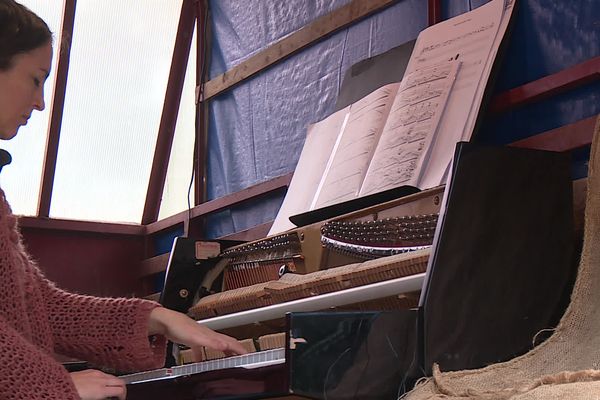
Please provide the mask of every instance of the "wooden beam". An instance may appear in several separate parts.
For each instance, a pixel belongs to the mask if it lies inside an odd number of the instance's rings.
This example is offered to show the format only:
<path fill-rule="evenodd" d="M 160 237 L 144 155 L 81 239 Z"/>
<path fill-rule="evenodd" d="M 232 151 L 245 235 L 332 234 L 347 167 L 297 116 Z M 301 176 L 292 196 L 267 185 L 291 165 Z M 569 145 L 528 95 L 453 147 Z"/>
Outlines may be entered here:
<path fill-rule="evenodd" d="M 594 81 L 600 79 L 600 56 L 599 56 L 553 74 L 520 86 L 502 93 L 494 97 L 489 109 L 491 113 L 500 113 L 530 103 L 537 102 Z"/>
<path fill-rule="evenodd" d="M 44 218 L 23 216 L 19 218 L 19 226 L 22 228 L 61 231 L 72 231 L 88 233 L 96 233 L 114 235 L 124 235 L 143 236 L 145 233 L 145 227 L 137 224 L 123 224 L 85 221 Z"/>
<path fill-rule="evenodd" d="M 274 221 L 270 221 L 265 223 L 264 223 L 245 230 L 221 237 L 220 239 L 230 240 L 245 241 L 255 241 L 267 237 L 269 231 Z"/>
<path fill-rule="evenodd" d="M 438 23 L 442 21 L 442 13 L 441 0 L 428 0 L 428 27 Z"/>
<path fill-rule="evenodd" d="M 195 207 L 191 210 L 191 219 L 195 218 L 226 209 L 265 194 L 284 189 L 288 187 L 293 174 L 290 173 L 285 175 L 263 182 L 240 191 L 202 204 Z M 151 224 L 146 225 L 146 234 L 149 235 L 171 228 L 185 221 L 188 217 L 188 211 L 184 211 Z"/>
<path fill-rule="evenodd" d="M 195 142 L 196 146 L 194 153 L 194 175 L 195 177 L 194 206 L 205 202 L 207 198 L 207 180 L 208 136 L 208 103 L 200 100 L 203 94 L 199 93 L 199 97 L 196 102 L 196 111 L 197 115 L 196 134 L 197 139 Z M 197 36 L 197 57 L 196 80 L 196 87 L 202 89 L 205 81 L 208 79 L 210 44 L 210 30 L 208 0 L 198 1 Z"/>
<path fill-rule="evenodd" d="M 192 38 L 194 31 L 195 9 L 195 0 L 184 0 L 182 5 L 169 76 L 161 118 L 158 130 L 158 134 L 142 219 L 141 223 L 146 224 L 154 222 L 158 219 L 164 186 L 166 178 L 170 155 L 177 119 L 185 77 Z"/>
<path fill-rule="evenodd" d="M 66 91 L 66 86 L 69 68 L 71 46 L 75 20 L 76 0 L 66 0 L 64 6 L 60 40 L 58 44 L 59 48 L 56 71 L 56 78 L 54 90 L 54 94 L 50 114 L 50 122 L 46 144 L 45 157 L 43 167 L 38 205 L 37 215 L 41 217 L 49 217 L 57 158 Z"/>
<path fill-rule="evenodd" d="M 257 54 L 228 71 L 206 83 L 204 89 L 204 100 L 209 99 L 229 89 L 235 85 L 263 70 L 281 61 L 287 57 L 304 48 L 319 41 L 328 35 L 360 20 L 371 14 L 379 11 L 397 2 L 399 0 L 353 0 L 348 4 L 326 15 L 319 18 Z"/>
<path fill-rule="evenodd" d="M 599 116 L 594 116 L 582 120 L 531 136 L 527 138 L 511 143 L 510 146 L 515 147 L 529 148 L 543 150 L 562 152 L 573 150 L 589 145 L 591 143 L 594 132 L 599 120 Z"/>
<path fill-rule="evenodd" d="M 139 277 L 141 278 L 160 273 L 165 271 L 170 257 L 170 253 L 165 253 L 160 255 L 152 257 L 141 262 L 139 271 Z"/>

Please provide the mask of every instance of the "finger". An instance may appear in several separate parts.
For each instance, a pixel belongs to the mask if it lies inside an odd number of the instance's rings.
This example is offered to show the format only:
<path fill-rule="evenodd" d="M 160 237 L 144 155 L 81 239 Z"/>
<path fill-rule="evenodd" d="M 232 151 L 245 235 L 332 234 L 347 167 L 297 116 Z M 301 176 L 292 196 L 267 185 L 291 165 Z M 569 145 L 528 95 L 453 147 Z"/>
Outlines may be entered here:
<path fill-rule="evenodd" d="M 234 343 L 228 343 L 228 345 L 225 351 L 229 355 L 237 354 L 242 355 L 248 353 L 248 352 L 241 344 L 237 342 L 232 342 Z"/>
<path fill-rule="evenodd" d="M 107 386 L 119 386 L 123 387 L 126 385 L 124 381 L 121 379 L 117 377 L 110 375 L 106 375 L 106 380 L 105 378 L 104 384 Z"/>
<path fill-rule="evenodd" d="M 126 396 L 126 386 L 125 382 L 121 379 L 111 375 L 107 375 L 107 379 L 104 383 L 106 388 L 117 393 L 112 394 L 108 397 L 113 397 L 118 398 L 121 400 L 125 400 Z"/>
<path fill-rule="evenodd" d="M 219 347 L 223 352 L 233 354 L 246 354 L 247 350 L 236 340 L 227 336 L 217 339 L 220 342 Z"/>
<path fill-rule="evenodd" d="M 126 398 L 126 387 L 124 386 L 105 386 L 104 391 L 104 397 L 112 398 L 111 397 L 117 398 L 120 400 L 125 400 Z"/>
<path fill-rule="evenodd" d="M 226 353 L 241 354 L 245 354 L 248 352 L 247 350 L 240 342 L 229 336 L 224 335 L 220 334 L 220 338 L 222 339 L 225 346 L 223 351 Z"/>

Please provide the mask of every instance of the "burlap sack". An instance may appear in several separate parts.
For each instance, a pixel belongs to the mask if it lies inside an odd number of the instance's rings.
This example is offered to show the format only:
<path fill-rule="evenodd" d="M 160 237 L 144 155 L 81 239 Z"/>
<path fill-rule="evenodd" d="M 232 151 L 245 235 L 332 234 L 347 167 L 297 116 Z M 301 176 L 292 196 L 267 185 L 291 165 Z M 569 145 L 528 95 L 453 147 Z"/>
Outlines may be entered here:
<path fill-rule="evenodd" d="M 461 371 L 442 373 L 435 365 L 433 377 L 417 384 L 415 389 L 405 396 L 406 400 L 441 399 L 520 400 L 557 399 L 600 399 L 600 132 L 600 116 L 596 123 L 589 166 L 583 249 L 576 282 L 571 297 L 571 302 L 554 333 L 548 340 L 524 355 L 507 362 L 492 365 L 478 370 Z"/>

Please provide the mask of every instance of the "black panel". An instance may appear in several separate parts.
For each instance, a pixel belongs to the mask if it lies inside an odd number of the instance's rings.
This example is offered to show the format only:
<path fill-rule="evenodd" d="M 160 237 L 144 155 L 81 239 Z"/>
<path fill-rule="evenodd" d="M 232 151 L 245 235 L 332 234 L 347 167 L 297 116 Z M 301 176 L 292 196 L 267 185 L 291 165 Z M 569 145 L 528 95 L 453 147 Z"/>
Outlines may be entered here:
<path fill-rule="evenodd" d="M 570 180 L 568 157 L 562 154 L 524 149 L 483 147 L 462 143 L 457 147 L 451 180 L 445 194 L 432 256 L 428 268 L 425 288 L 421 296 L 421 304 L 424 308 L 424 366 L 429 372 L 434 361 L 439 363 L 443 371 L 474 368 L 509 359 L 530 349 L 536 332 L 555 325 L 564 294 L 568 291 L 573 269 L 572 185 Z"/>
<path fill-rule="evenodd" d="M 381 54 L 361 61 L 351 66 L 345 73 L 335 107 L 335 112 L 359 100 L 375 90 L 387 84 L 401 81 L 403 77 L 415 44 L 416 39 L 414 39 L 391 49 Z"/>
<path fill-rule="evenodd" d="M 280 396 L 287 393 L 285 373 L 286 369 L 284 363 L 255 369 L 235 368 L 225 369 L 184 376 L 167 380 L 159 380 L 127 386 L 127 400 L 165 400 L 169 399 L 180 400 L 214 399 L 222 400 L 245 399 L 261 399 L 273 396 Z"/>
<path fill-rule="evenodd" d="M 414 375 L 412 371 L 417 368 L 416 340 L 417 336 L 417 310 L 404 310 L 392 312 L 348 312 L 294 313 L 290 314 L 290 336 L 293 343 L 287 357 L 290 368 L 290 387 L 292 393 L 316 399 L 341 400 L 348 399 L 396 399 L 413 381 Z"/>
<path fill-rule="evenodd" d="M 180 237 L 176 237 L 174 241 L 173 246 L 167 267 L 165 281 L 160 297 L 159 301 L 164 307 L 185 313 L 193 304 L 194 296 L 207 272 L 222 258 L 216 257 L 205 259 L 196 259 L 196 251 L 195 247 L 197 240 L 189 238 Z M 237 241 L 212 240 L 203 242 L 216 242 L 220 244 L 222 251 L 228 247 L 242 243 Z"/>
<path fill-rule="evenodd" d="M 204 259 L 196 259 L 196 239 L 180 237 L 175 237 L 166 271 L 166 275 L 164 285 L 160 295 L 159 303 L 165 307 L 185 314 L 193 304 L 196 292 L 198 291 L 203 279 L 209 270 L 213 268 L 221 258 L 215 257 Z M 173 352 L 173 344 L 169 342 L 167 350 L 167 358 L 165 361 L 165 366 L 169 367 L 177 364 Z M 242 243 L 238 241 L 212 240 L 220 245 L 222 251 L 228 247 Z"/>
<path fill-rule="evenodd" d="M 331 205 L 308 211 L 303 213 L 290 216 L 289 219 L 292 223 L 299 227 L 314 223 L 366 208 L 397 199 L 419 192 L 418 188 L 408 185 L 404 185 L 380 192 L 367 195 Z"/>

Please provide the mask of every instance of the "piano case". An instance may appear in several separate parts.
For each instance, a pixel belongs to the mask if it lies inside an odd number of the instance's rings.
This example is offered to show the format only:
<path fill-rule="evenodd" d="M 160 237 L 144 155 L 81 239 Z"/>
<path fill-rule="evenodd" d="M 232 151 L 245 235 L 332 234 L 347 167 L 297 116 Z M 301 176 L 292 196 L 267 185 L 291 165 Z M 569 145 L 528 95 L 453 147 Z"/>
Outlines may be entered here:
<path fill-rule="evenodd" d="M 128 385 L 128 400 L 174 399 L 181 400 L 212 399 L 259 399 L 293 394 L 304 397 L 333 400 L 352 399 L 374 400 L 379 399 L 395 399 L 404 389 L 403 384 L 408 378 L 407 372 L 418 367 L 416 344 L 417 314 L 416 310 L 386 312 L 344 312 L 290 313 L 286 319 L 286 340 L 285 357 L 279 364 L 267 365 L 258 352 L 254 360 L 251 355 L 237 358 L 250 358 L 251 362 L 235 363 L 231 359 L 215 360 L 197 364 L 214 363 L 213 367 L 202 373 L 180 373 L 187 367 L 173 367 L 173 378 L 164 370 L 154 378 Z"/>
<path fill-rule="evenodd" d="M 456 150 L 451 178 L 446 188 L 420 302 L 424 310 L 424 369 L 430 374 L 433 363 L 438 363 L 442 371 L 471 369 L 510 359 L 529 350 L 543 338 L 537 332 L 554 327 L 566 307 L 575 275 L 573 213 L 569 155 L 535 150 L 501 147 L 486 147 L 460 142 Z"/>
<path fill-rule="evenodd" d="M 385 312 L 343 312 L 291 313 L 290 318 L 290 335 L 287 359 L 291 393 L 314 399 L 343 400 L 357 399 L 368 400 L 395 399 L 406 390 L 406 385 L 414 383 L 414 378 L 420 375 L 419 361 L 417 351 L 418 310 L 400 310 Z"/>
<path fill-rule="evenodd" d="M 296 340 L 329 331 L 330 337 L 326 343 L 297 344 L 296 350 L 290 351 L 291 391 L 315 399 L 341 400 L 352 399 L 395 399 L 409 389 L 419 377 L 431 374 L 432 363 L 438 363 L 443 371 L 477 368 L 522 354 L 542 340 L 538 333 L 556 324 L 566 306 L 576 271 L 572 214 L 572 187 L 568 155 L 536 150 L 481 146 L 461 142 L 457 147 L 450 178 L 445 191 L 418 310 L 406 310 L 391 314 L 363 314 L 363 322 L 347 322 L 346 330 L 355 332 L 342 337 L 339 321 L 361 314 L 308 314 L 301 331 L 291 331 Z M 300 315 L 291 314 L 299 321 Z"/>
<path fill-rule="evenodd" d="M 260 368 L 231 368 L 186 376 L 164 382 L 156 381 L 128 388 L 131 399 L 175 398 L 182 399 L 211 398 L 266 398 L 290 393 L 316 399 L 340 400 L 351 399 L 396 399 L 421 375 L 430 373 L 432 364 L 438 362 L 443 370 L 475 368 L 511 358 L 528 350 L 539 331 L 553 326 L 563 312 L 575 272 L 573 251 L 572 199 L 568 157 L 562 154 L 522 149 L 481 147 L 460 143 L 457 150 L 449 182 L 445 191 L 418 310 L 404 310 L 391 312 L 295 313 L 288 315 L 285 362 Z"/>

